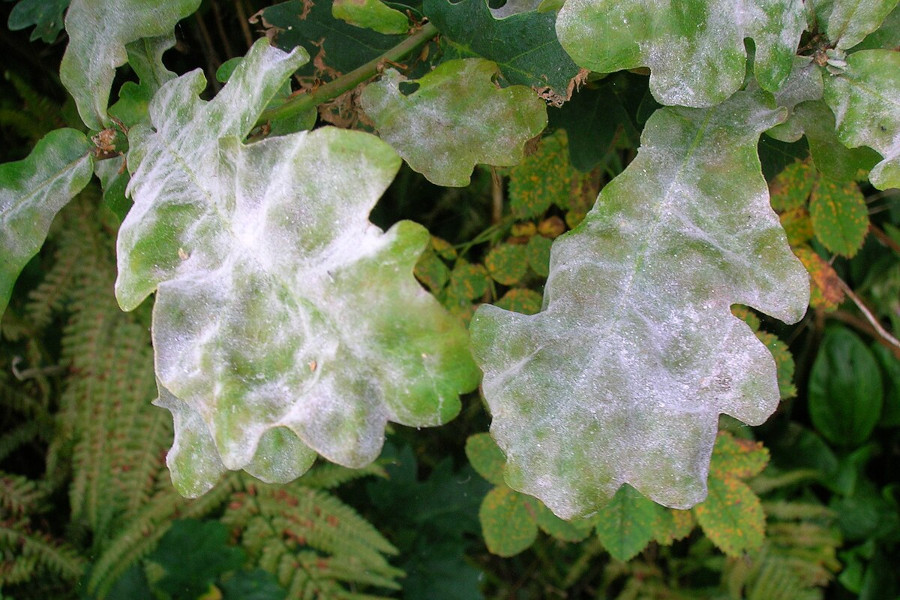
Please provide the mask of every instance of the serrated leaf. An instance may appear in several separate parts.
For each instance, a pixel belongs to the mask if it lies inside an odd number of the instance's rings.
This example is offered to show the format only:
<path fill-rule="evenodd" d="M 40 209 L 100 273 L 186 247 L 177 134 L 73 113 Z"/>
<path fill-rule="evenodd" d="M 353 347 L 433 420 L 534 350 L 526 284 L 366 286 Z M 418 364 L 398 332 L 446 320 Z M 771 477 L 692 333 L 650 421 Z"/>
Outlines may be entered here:
<path fill-rule="evenodd" d="M 798 208 L 787 211 L 780 215 L 780 221 L 786 232 L 789 243 L 792 247 L 799 246 L 808 243 L 815 235 L 808 211 L 804 208 Z"/>
<path fill-rule="evenodd" d="M 488 291 L 490 283 L 489 277 L 484 266 L 479 264 L 459 263 L 454 268 L 450 275 L 450 291 L 459 297 L 469 300 L 474 300 L 480 298 Z"/>
<path fill-rule="evenodd" d="M 355 26 L 375 31 L 384 34 L 405 34 L 410 27 L 409 20 L 403 13 L 388 6 L 379 0 L 334 0 L 332 7 L 332 15 L 336 18 Z"/>
<path fill-rule="evenodd" d="M 769 462 L 769 451 L 759 442 L 736 438 L 728 432 L 722 431 L 717 436 L 711 460 L 710 473 L 711 477 L 722 479 L 729 477 L 748 478 L 760 473 Z"/>
<path fill-rule="evenodd" d="M 871 182 L 880 189 L 900 187 L 900 52 L 888 50 L 864 50 L 847 56 L 847 67 L 842 73 L 825 79 L 825 100 L 835 115 L 838 136 L 847 147 L 867 146 L 879 152 L 883 158 L 871 171 L 869 177 Z"/>
<path fill-rule="evenodd" d="M 55 215 L 89 182 L 92 174 L 93 162 L 90 154 L 91 144 L 83 134 L 72 129 L 60 129 L 50 133 L 40 140 L 28 157 L 20 161 L 0 165 L 0 316 L 5 310 L 15 282 L 24 266 L 41 249 Z"/>
<path fill-rule="evenodd" d="M 807 202 L 817 178 L 815 170 L 808 161 L 796 161 L 787 167 L 773 179 L 769 186 L 772 207 L 777 211 L 786 211 L 806 207 Z"/>
<path fill-rule="evenodd" d="M 704 502 L 694 507 L 693 512 L 705 535 L 728 556 L 739 557 L 745 552 L 755 550 L 761 546 L 765 536 L 765 516 L 759 499 L 746 484 L 734 477 L 723 479 L 712 477 L 709 482 L 709 494 Z"/>
<path fill-rule="evenodd" d="M 682 2 L 661 4 L 637 0 L 568 0 L 559 13 L 556 32 L 562 45 L 578 65 L 594 71 L 606 73 L 640 67 L 651 68 L 650 88 L 654 96 L 661 104 L 700 107 L 712 106 L 725 100 L 744 84 L 746 56 L 744 38 L 752 38 L 755 43 L 754 69 L 760 86 L 771 92 L 777 91 L 790 72 L 795 51 L 805 26 L 802 0 L 772 0 L 733 2 L 725 0 L 686 0 Z"/>
<path fill-rule="evenodd" d="M 887 16 L 897 5 L 897 0 L 869 0 L 862 2 L 855 0 L 818 0 L 812 5 L 820 30 L 824 30 L 828 39 L 835 48 L 845 50 L 857 45 L 870 33 L 877 30 Z"/>
<path fill-rule="evenodd" d="M 14 31 L 29 28 L 32 24 L 35 28 L 30 35 L 30 42 L 39 39 L 49 44 L 53 43 L 63 28 L 63 13 L 69 4 L 70 0 L 20 0 L 9 13 L 8 24 L 9 29 Z"/>
<path fill-rule="evenodd" d="M 385 35 L 372 30 L 359 28 L 334 17 L 332 11 L 332 0 L 318 0 L 314 2 L 299 0 L 291 0 L 264 9 L 251 18 L 251 23 L 261 19 L 263 26 L 274 29 L 277 46 L 287 51 L 301 45 L 315 60 L 300 68 L 297 74 L 316 77 L 328 81 L 348 72 L 379 56 L 404 40 L 404 35 Z"/>
<path fill-rule="evenodd" d="M 513 285 L 522 279 L 527 272 L 528 264 L 528 256 L 525 246 L 514 244 L 500 244 L 489 251 L 484 261 L 487 271 L 494 280 L 504 285 Z"/>
<path fill-rule="evenodd" d="M 657 519 L 654 525 L 654 540 L 662 545 L 670 545 L 675 541 L 685 538 L 692 532 L 696 524 L 691 511 L 685 510 L 667 509 L 658 505 Z"/>
<path fill-rule="evenodd" d="M 764 332 L 757 332 L 757 336 L 766 346 L 772 354 L 775 360 L 778 377 L 778 383 L 781 400 L 792 398 L 798 393 L 793 382 L 793 378 L 795 367 L 793 357 L 787 345 L 776 336 L 770 333 Z"/>
<path fill-rule="evenodd" d="M 504 557 L 514 556 L 529 548 L 536 540 L 538 529 L 529 499 L 525 496 L 503 486 L 493 488 L 484 498 L 479 513 L 484 538 L 488 549 L 491 553 Z"/>
<path fill-rule="evenodd" d="M 496 485 L 505 485 L 503 478 L 503 470 L 506 460 L 502 452 L 487 432 L 470 436 L 466 442 L 465 451 L 470 463 L 477 472 L 488 481 Z"/>
<path fill-rule="evenodd" d="M 657 505 L 643 496 L 629 485 L 623 485 L 616 493 L 610 502 L 598 512 L 594 518 L 596 522 L 595 530 L 600 541 L 613 558 L 627 562 L 645 548 L 654 537 L 654 526 L 657 516 Z"/>
<path fill-rule="evenodd" d="M 856 183 L 839 184 L 823 178 L 816 185 L 811 196 L 809 209 L 812 227 L 818 240 L 830 251 L 848 257 L 853 257 L 862 246 L 869 227 L 868 208 L 863 195 Z"/>
<path fill-rule="evenodd" d="M 832 266 L 809 247 L 795 248 L 795 253 L 809 273 L 811 287 L 810 304 L 811 308 L 822 308 L 826 310 L 833 310 L 844 301 L 844 293 L 840 285 L 839 277 Z"/>
<path fill-rule="evenodd" d="M 538 313 L 541 309 L 543 299 L 541 294 L 536 291 L 524 288 L 515 288 L 507 291 L 494 305 L 508 311 L 530 315 Z"/>
<path fill-rule="evenodd" d="M 447 61 L 414 83 L 418 88 L 407 96 L 401 91 L 400 84 L 408 80 L 393 68 L 385 72 L 381 80 L 368 86 L 363 90 L 360 101 L 363 109 L 373 121 L 380 136 L 391 144 L 412 168 L 437 185 L 462 187 L 468 185 L 475 165 L 480 163 L 497 166 L 512 166 L 521 161 L 524 155 L 524 144 L 547 126 L 546 106 L 530 89 L 520 86 L 498 89 L 491 80 L 498 70 L 494 63 L 480 59 Z"/>
<path fill-rule="evenodd" d="M 817 430 L 834 445 L 853 447 L 861 445 L 868 439 L 880 416 L 883 402 L 883 393 L 881 375 L 876 359 L 858 336 L 844 328 L 836 328 L 828 331 L 821 344 L 810 374 L 809 385 L 809 407 L 810 417 Z"/>
<path fill-rule="evenodd" d="M 423 12 L 443 35 L 443 47 L 448 58 L 484 58 L 496 63 L 508 83 L 537 88 L 549 87 L 557 97 L 567 99 L 569 82 L 578 74 L 578 68 L 559 43 L 554 30 L 556 15 L 552 13 L 524 12 L 497 19 L 490 12 L 487 0 L 461 0 L 457 3 L 446 0 L 424 0 Z"/>
<path fill-rule="evenodd" d="M 75 100 L 82 119 L 90 129 L 101 130 L 110 123 L 107 113 L 107 105 L 116 67 L 124 65 L 128 57 L 125 45 L 140 39 L 171 35 L 176 23 L 196 11 L 201 0 L 122 0 L 112 3 L 102 0 L 72 0 L 65 21 L 69 42 L 60 66 L 60 76 L 63 83 Z"/>
<path fill-rule="evenodd" d="M 538 501 L 533 501 L 536 513 L 536 522 L 540 529 L 549 535 L 559 540 L 567 542 L 578 542 L 587 538 L 590 534 L 593 528 L 593 520 L 589 519 L 570 521 L 566 521 L 558 517 L 544 505 Z"/>
<path fill-rule="evenodd" d="M 549 264 L 552 241 L 540 235 L 535 235 L 529 241 L 526 247 L 528 261 L 528 265 L 533 269 L 535 273 L 542 277 L 547 277 L 549 274 Z"/>
<path fill-rule="evenodd" d="M 172 411 L 176 422 L 175 443 L 167 458 L 177 490 L 195 496 L 209 488 L 223 469 L 242 469 L 272 482 L 291 479 L 308 466 L 313 451 L 344 466 L 361 467 L 379 455 L 387 420 L 419 426 L 442 423 L 459 411 L 458 393 L 477 385 L 478 372 L 468 355 L 465 330 L 412 278 L 413 267 L 429 238 L 423 227 L 403 220 L 385 234 L 365 218 L 400 166 L 399 159 L 384 142 L 369 134 L 327 128 L 267 139 L 247 146 L 240 143 L 271 97 L 304 59 L 302 51 L 286 54 L 258 41 L 219 94 L 208 104 L 197 97 L 206 84 L 198 71 L 164 84 L 150 104 L 151 123 L 131 129 L 128 162 L 133 171 L 130 189 L 135 204 L 119 231 L 117 297 L 126 310 L 156 289 L 153 335 L 161 404 Z"/>
<path fill-rule="evenodd" d="M 730 305 L 741 303 L 786 321 L 795 322 L 804 314 L 810 293 L 807 272 L 789 250 L 785 236 L 771 207 L 756 155 L 757 136 L 781 117 L 766 107 L 762 94 L 740 93 L 712 110 L 662 108 L 646 124 L 638 157 L 602 191 L 593 210 L 578 228 L 557 240 L 553 247 L 543 312 L 533 316 L 518 315 L 487 305 L 480 307 L 471 325 L 473 353 L 485 373 L 483 390 L 494 418 L 490 432 L 508 458 L 506 481 L 514 488 L 537 497 L 562 518 L 588 514 L 608 501 L 625 482 L 653 500 L 670 507 L 690 507 L 702 499 L 720 412 L 753 424 L 763 423 L 779 402 L 776 368 L 772 357 L 748 326 L 731 314 Z"/>
<path fill-rule="evenodd" d="M 511 211 L 514 216 L 521 219 L 542 216 L 551 205 L 555 203 L 564 207 L 568 204 L 568 198 L 571 192 L 574 173 L 567 159 L 567 143 L 565 134 L 559 132 L 543 139 L 537 151 L 525 157 L 523 161 L 510 170 L 508 187 Z"/>

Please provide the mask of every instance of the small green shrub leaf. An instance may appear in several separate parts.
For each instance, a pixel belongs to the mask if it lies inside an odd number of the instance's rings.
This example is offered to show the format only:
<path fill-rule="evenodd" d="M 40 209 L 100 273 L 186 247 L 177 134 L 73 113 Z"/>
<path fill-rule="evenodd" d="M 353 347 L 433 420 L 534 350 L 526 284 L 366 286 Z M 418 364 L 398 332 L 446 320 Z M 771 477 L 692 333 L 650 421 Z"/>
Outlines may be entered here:
<path fill-rule="evenodd" d="M 577 175 L 573 170 L 567 158 L 567 145 L 565 133 L 559 132 L 543 139 L 537 151 L 527 157 L 510 171 L 509 184 L 509 195 L 511 212 L 517 218 L 523 219 L 542 216 L 552 203 L 565 208 L 568 204 L 569 196 L 572 192 L 573 175 Z"/>
<path fill-rule="evenodd" d="M 70 0 L 20 0 L 9 13 L 8 26 L 10 30 L 18 30 L 25 29 L 33 25 L 35 29 L 31 32 L 30 41 L 40 39 L 44 42 L 50 44 L 55 41 L 59 33 L 63 28 L 63 14 L 69 4 Z"/>
<path fill-rule="evenodd" d="M 815 168 L 807 161 L 797 161 L 789 165 L 774 178 L 769 186 L 772 207 L 777 211 L 786 211 L 801 208 L 805 208 L 816 179 Z"/>
<path fill-rule="evenodd" d="M 769 460 L 769 451 L 759 442 L 736 438 L 729 433 L 723 431 L 718 434 L 715 444 L 711 461 L 710 473 L 712 477 L 723 479 L 730 477 L 747 478 L 757 475 L 762 472 Z"/>
<path fill-rule="evenodd" d="M 879 152 L 883 158 L 872 170 L 869 176 L 871 183 L 880 189 L 900 187 L 900 52 L 888 50 L 864 50 L 847 56 L 847 67 L 842 73 L 825 79 L 825 100 L 835 114 L 838 136 L 847 147 L 867 146 Z"/>
<path fill-rule="evenodd" d="M 447 61 L 415 82 L 418 88 L 407 96 L 401 91 L 400 84 L 408 80 L 393 68 L 385 72 L 381 80 L 366 87 L 361 96 L 361 107 L 374 122 L 380 136 L 391 144 L 410 166 L 437 185 L 462 187 L 468 184 L 475 165 L 480 163 L 498 166 L 512 166 L 521 161 L 524 155 L 524 145 L 547 125 L 545 103 L 529 89 L 519 85 L 499 90 L 491 80 L 497 71 L 494 63 L 480 59 Z"/>
<path fill-rule="evenodd" d="M 494 280 L 504 285 L 513 285 L 522 279 L 527 272 L 528 264 L 528 253 L 525 246 L 516 244 L 500 244 L 490 250 L 484 261 L 487 271 Z"/>
<path fill-rule="evenodd" d="M 206 84 L 198 71 L 166 83 L 150 103 L 151 123 L 130 130 L 131 193 L 135 203 L 120 229 L 117 295 L 123 308 L 132 308 L 155 289 L 153 335 L 161 405 L 172 411 L 176 422 L 175 443 L 167 458 L 178 491 L 194 496 L 211 487 L 222 468 L 243 469 L 265 480 L 282 482 L 294 478 L 309 466 L 315 452 L 346 467 L 361 467 L 378 457 L 387 420 L 418 426 L 441 424 L 459 412 L 458 394 L 477 385 L 478 371 L 469 357 L 465 329 L 414 281 L 413 268 L 429 237 L 423 227 L 404 220 L 385 233 L 367 221 L 367 215 L 400 166 L 400 159 L 386 144 L 370 134 L 326 128 L 268 139 L 247 146 L 241 142 L 270 98 L 304 60 L 302 50 L 288 54 L 257 41 L 216 98 L 207 103 L 196 97 Z"/>
<path fill-rule="evenodd" d="M 764 422 L 780 401 L 776 365 L 770 353 L 745 323 L 731 314 L 730 305 L 741 303 L 794 323 L 805 313 L 809 297 L 808 273 L 790 251 L 784 232 L 771 208 L 756 152 L 758 135 L 780 119 L 782 114 L 766 107 L 764 93 L 738 93 L 722 105 L 708 110 L 669 108 L 658 110 L 646 123 L 638 157 L 604 189 L 581 226 L 555 240 L 543 311 L 531 317 L 481 305 L 471 323 L 473 353 L 485 373 L 483 391 L 494 418 L 490 431 L 507 457 L 506 482 L 513 488 L 538 497 L 562 519 L 589 514 L 610 500 L 625 482 L 656 502 L 685 509 L 702 500 L 720 412 L 754 425 Z"/>
<path fill-rule="evenodd" d="M 477 472 L 488 481 L 496 485 L 505 485 L 503 478 L 503 470 L 506 460 L 502 452 L 487 432 L 470 436 L 466 442 L 465 451 L 470 463 Z"/>
<path fill-rule="evenodd" d="M 705 535 L 728 556 L 739 557 L 745 552 L 759 548 L 764 540 L 765 530 L 765 516 L 759 499 L 746 484 L 736 477 L 723 478 L 711 477 L 709 483 L 709 494 L 704 502 L 694 507 L 693 512 Z"/>
<path fill-rule="evenodd" d="M 458 297 L 468 300 L 475 300 L 482 297 L 489 290 L 490 280 L 488 274 L 484 266 L 480 264 L 465 263 L 459 262 L 450 274 L 450 282 L 449 289 L 451 293 Z"/>
<path fill-rule="evenodd" d="M 478 512 L 485 541 L 489 551 L 494 554 L 505 557 L 513 556 L 529 548 L 536 540 L 538 529 L 535 518 L 533 505 L 529 498 L 504 486 L 494 487 L 485 497 Z"/>
<path fill-rule="evenodd" d="M 539 528 L 549 535 L 559 540 L 567 542 L 578 542 L 587 538 L 590 534 L 594 526 L 592 519 L 587 519 L 571 521 L 566 521 L 558 517 L 538 500 L 533 502 L 536 512 L 536 521 Z"/>
<path fill-rule="evenodd" d="M 746 59 L 744 38 L 753 38 L 756 48 L 754 67 L 757 79 L 763 88 L 773 92 L 778 89 L 791 71 L 794 54 L 805 26 L 803 3 L 797 0 L 766 0 L 747 7 L 725 0 L 688 0 L 676 4 L 660 6 L 636 0 L 568 0 L 560 11 L 557 22 L 557 31 L 561 44 L 579 65 L 594 71 L 606 73 L 638 67 L 649 67 L 651 71 L 650 88 L 655 98 L 663 104 L 704 107 L 721 103 L 744 84 Z"/>
<path fill-rule="evenodd" d="M 868 348 L 857 335 L 844 328 L 833 328 L 826 333 L 812 368 L 809 381 L 809 411 L 814 426 L 828 440 L 836 445 L 852 447 L 858 446 L 867 440 L 878 420 L 882 410 L 883 394 L 881 375 L 876 359 Z"/>
<path fill-rule="evenodd" d="M 549 265 L 552 240 L 539 235 L 534 235 L 529 241 L 526 247 L 528 261 L 528 265 L 533 269 L 535 273 L 546 278 L 549 274 Z"/>
<path fill-rule="evenodd" d="M 407 16 L 395 9 L 389 7 L 380 0 L 334 0 L 332 7 L 332 14 L 335 18 L 340 19 L 352 25 L 385 34 L 405 34 L 410 26 Z"/>
<path fill-rule="evenodd" d="M 877 30 L 887 16 L 897 4 L 897 0 L 869 0 L 865 2 L 860 2 L 856 0 L 817 0 L 813 5 L 817 22 L 824 31 L 829 41 L 838 49 L 845 50 L 853 47 L 860 43 L 868 34 Z"/>
<path fill-rule="evenodd" d="M 830 251 L 848 257 L 853 257 L 862 246 L 869 227 L 868 209 L 864 197 L 857 184 L 852 182 L 841 184 L 822 178 L 815 187 L 811 196 L 809 209 L 812 226 L 818 240 Z"/>
<path fill-rule="evenodd" d="M 884 375 L 884 404 L 881 418 L 878 424 L 884 427 L 895 427 L 900 425 L 900 360 L 892 354 L 890 350 L 879 344 L 873 344 L 871 349 L 882 368 Z"/>
<path fill-rule="evenodd" d="M 107 105 L 116 67 L 123 65 L 128 58 L 126 44 L 145 38 L 171 35 L 177 22 L 196 11 L 201 0 L 123 0 L 112 3 L 99 0 L 72 0 L 65 19 L 69 42 L 60 67 L 60 76 L 64 85 L 75 99 L 81 118 L 90 129 L 101 130 L 110 123 L 107 113 Z"/>
<path fill-rule="evenodd" d="M 757 332 L 757 336 L 766 346 L 772 354 L 775 359 L 778 377 L 778 383 L 780 394 L 782 400 L 788 399 L 796 396 L 797 391 L 793 382 L 793 378 L 795 367 L 794 359 L 787 345 L 776 336 L 770 333 L 764 332 Z"/>
<path fill-rule="evenodd" d="M 658 505 L 644 497 L 630 486 L 624 484 L 616 493 L 612 500 L 594 516 L 597 535 L 604 547 L 614 559 L 628 561 L 645 548 L 654 537 Z"/>
<path fill-rule="evenodd" d="M 543 297 L 540 293 L 531 289 L 519 288 L 515 288 L 507 291 L 494 305 L 500 308 L 509 311 L 529 315 L 537 314 L 541 309 Z"/>
<path fill-rule="evenodd" d="M 72 129 L 60 129 L 50 133 L 40 140 L 29 156 L 23 160 L 0 165 L 0 316 L 5 310 L 15 282 L 24 266 L 41 249 L 55 215 L 79 192 L 87 185 L 92 175 L 93 163 L 90 152 L 91 144 L 83 134 Z"/>
<path fill-rule="evenodd" d="M 414 272 L 415 276 L 429 288 L 433 293 L 437 293 L 446 285 L 450 278 L 450 270 L 430 246 L 422 255 L 416 264 Z"/>
<path fill-rule="evenodd" d="M 542 13 L 531 10 L 498 19 L 492 15 L 486 0 L 463 0 L 456 2 L 445 0 L 424 0 L 423 11 L 441 32 L 444 51 L 448 58 L 484 58 L 496 63 L 504 78 L 510 83 L 536 88 L 549 87 L 557 97 L 567 98 L 569 81 L 578 74 L 578 68 L 557 40 L 554 29 L 556 18 L 555 13 Z"/>

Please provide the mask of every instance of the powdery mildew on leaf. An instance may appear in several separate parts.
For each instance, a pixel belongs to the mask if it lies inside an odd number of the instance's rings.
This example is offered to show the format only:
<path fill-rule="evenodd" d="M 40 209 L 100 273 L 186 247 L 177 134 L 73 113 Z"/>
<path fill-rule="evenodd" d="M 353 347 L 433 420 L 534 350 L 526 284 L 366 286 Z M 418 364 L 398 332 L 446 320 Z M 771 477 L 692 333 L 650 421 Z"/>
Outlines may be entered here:
<path fill-rule="evenodd" d="M 468 184 L 475 165 L 480 163 L 498 166 L 513 166 L 523 159 L 525 143 L 543 130 L 547 125 L 546 105 L 527 87 L 517 85 L 499 90 L 491 80 L 497 73 L 496 63 L 481 59 L 465 59 L 445 62 L 414 83 L 418 86 L 411 94 L 405 96 L 399 84 L 408 81 L 394 69 L 385 72 L 381 80 L 366 87 L 361 95 L 361 107 L 374 122 L 380 136 L 392 145 L 411 167 L 437 185 L 462 187 Z"/>
<path fill-rule="evenodd" d="M 729 97 L 743 85 L 745 74 L 746 52 L 743 39 L 752 38 L 755 43 L 754 71 L 760 84 L 767 91 L 776 92 L 791 70 L 793 57 L 805 25 L 802 0 L 568 0 L 560 11 L 557 21 L 557 34 L 564 48 L 580 66 L 599 72 L 610 72 L 644 66 L 651 68 L 650 88 L 655 98 L 663 104 L 699 107 L 715 105 Z"/>
<path fill-rule="evenodd" d="M 90 180 L 92 171 L 91 144 L 82 133 L 72 129 L 60 129 L 50 133 L 40 140 L 29 156 L 23 160 L 0 165 L 0 317 L 5 310 L 15 282 L 20 272 L 42 246 L 55 216 Z"/>
<path fill-rule="evenodd" d="M 430 238 L 422 226 L 403 221 L 384 233 L 366 218 L 400 166 L 400 158 L 383 142 L 369 134 L 327 128 L 267 139 L 248 146 L 241 142 L 270 98 L 304 60 L 302 49 L 288 55 L 260 41 L 253 47 L 218 95 L 208 103 L 197 98 L 205 83 L 199 70 L 164 84 L 149 106 L 151 125 L 139 125 L 130 131 L 131 194 L 135 203 L 120 229 L 117 298 L 129 310 L 155 289 L 153 336 L 160 396 L 157 403 L 174 413 L 176 440 L 167 458 L 177 490 L 194 497 L 210 488 L 224 469 L 243 469 L 268 482 L 286 482 L 305 472 L 317 454 L 348 467 L 362 467 L 379 455 L 387 420 L 414 426 L 438 425 L 452 418 L 459 410 L 458 394 L 476 386 L 479 374 L 469 355 L 465 330 L 412 278 L 413 266 Z"/>
<path fill-rule="evenodd" d="M 648 119 L 637 159 L 604 189 L 582 225 L 554 242 L 542 313 L 527 317 L 484 304 L 471 324 L 473 351 L 485 374 L 482 388 L 493 415 L 491 432 L 508 458 L 506 480 L 513 488 L 536 496 L 563 519 L 592 513 L 609 501 L 624 482 L 654 501 L 675 508 L 687 508 L 702 500 L 720 412 L 760 425 L 777 406 L 779 395 L 775 361 L 749 327 L 730 313 L 731 304 L 744 304 L 791 323 L 804 315 L 810 290 L 806 271 L 792 253 L 769 200 L 756 151 L 759 134 L 783 118 L 783 112 L 766 108 L 763 93 L 741 92 L 713 109 L 664 108 Z"/>
<path fill-rule="evenodd" d="M 830 41 L 837 48 L 843 50 L 850 49 L 859 43 L 870 33 L 878 29 L 887 16 L 898 5 L 898 0 L 816 0 L 812 5 L 818 24 L 818 28 L 824 31 Z"/>
<path fill-rule="evenodd" d="M 842 73 L 825 79 L 825 100 L 834 113 L 839 138 L 848 147 L 868 146 L 879 152 L 883 158 L 870 172 L 869 179 L 879 190 L 900 186 L 900 52 L 888 50 L 864 50 L 847 56 L 848 66 Z"/>
<path fill-rule="evenodd" d="M 69 43 L 60 67 L 61 80 L 75 100 L 82 119 L 89 128 L 100 131 L 108 123 L 107 104 L 116 69 L 128 60 L 126 45 L 139 39 L 171 35 L 176 22 L 196 11 L 201 0 L 117 0 L 113 3 L 106 0 L 72 0 L 66 15 L 66 29 L 69 36 Z M 160 63 L 158 70 L 165 70 Z"/>

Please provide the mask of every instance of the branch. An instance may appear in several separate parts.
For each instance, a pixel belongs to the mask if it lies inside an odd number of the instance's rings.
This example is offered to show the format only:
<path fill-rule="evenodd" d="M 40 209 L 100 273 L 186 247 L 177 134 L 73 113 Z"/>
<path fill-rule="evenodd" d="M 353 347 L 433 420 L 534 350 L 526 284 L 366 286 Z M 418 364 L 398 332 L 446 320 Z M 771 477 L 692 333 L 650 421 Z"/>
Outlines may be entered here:
<path fill-rule="evenodd" d="M 328 83 L 309 93 L 294 96 L 280 106 L 265 110 L 260 117 L 256 124 L 258 126 L 272 120 L 294 116 L 337 97 L 377 74 L 384 65 L 389 62 L 396 62 L 413 52 L 433 38 L 438 32 L 437 28 L 431 23 L 426 23 L 419 31 L 388 51 L 354 70 Z"/>
<path fill-rule="evenodd" d="M 843 280 L 838 278 L 839 285 L 847 296 L 850 298 L 861 312 L 872 329 L 876 338 L 880 338 L 879 341 L 890 348 L 894 354 L 900 356 L 900 342 L 895 337 L 885 330 L 877 319 L 863 302 Z"/>

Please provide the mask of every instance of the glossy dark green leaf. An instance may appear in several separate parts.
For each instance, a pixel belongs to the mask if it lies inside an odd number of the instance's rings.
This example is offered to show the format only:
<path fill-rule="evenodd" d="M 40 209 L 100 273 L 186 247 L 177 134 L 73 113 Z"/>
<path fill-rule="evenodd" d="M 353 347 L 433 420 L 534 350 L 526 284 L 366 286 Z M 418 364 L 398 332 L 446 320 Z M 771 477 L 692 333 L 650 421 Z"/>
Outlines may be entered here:
<path fill-rule="evenodd" d="M 844 328 L 838 327 L 827 332 L 820 346 L 809 378 L 809 406 L 810 416 L 815 427 L 825 438 L 836 445 L 853 447 L 858 446 L 867 440 L 880 416 L 883 402 L 883 390 L 880 370 L 873 354 L 857 335 Z"/>
<path fill-rule="evenodd" d="M 570 80 L 578 74 L 578 68 L 557 41 L 555 30 L 556 14 L 530 11 L 516 14 L 500 19 L 495 19 L 488 7 L 486 0 L 461 0 L 457 2 L 446 0 L 425 0 L 422 9 L 443 35 L 442 42 L 447 58 L 464 58 L 481 57 L 495 62 L 508 83 L 524 85 L 538 89 L 550 88 L 557 97 L 566 98 Z"/>
<path fill-rule="evenodd" d="M 882 369 L 884 376 L 884 405 L 879 425 L 885 427 L 894 427 L 900 425 L 900 360 L 885 347 L 879 344 L 872 344 L 871 349 Z"/>

